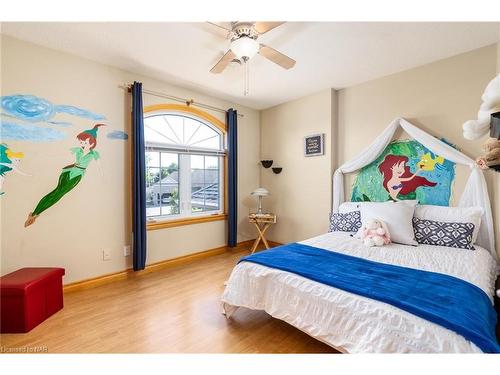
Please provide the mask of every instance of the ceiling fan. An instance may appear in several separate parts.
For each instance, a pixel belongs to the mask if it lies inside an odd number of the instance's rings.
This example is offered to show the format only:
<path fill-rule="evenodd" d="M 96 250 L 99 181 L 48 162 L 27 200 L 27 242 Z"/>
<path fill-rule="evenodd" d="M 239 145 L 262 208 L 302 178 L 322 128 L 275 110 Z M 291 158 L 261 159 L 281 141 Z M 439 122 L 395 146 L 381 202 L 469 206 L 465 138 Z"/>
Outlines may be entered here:
<path fill-rule="evenodd" d="M 222 22 L 216 23 L 208 22 L 211 24 L 227 31 L 227 39 L 231 40 L 230 48 L 213 67 L 210 72 L 216 74 L 221 73 L 232 61 L 236 60 L 240 62 L 246 63 L 258 53 L 259 54 L 285 69 L 290 69 L 295 66 L 296 61 L 274 49 L 257 41 L 259 36 L 283 24 L 285 22 L 239 22 Z"/>

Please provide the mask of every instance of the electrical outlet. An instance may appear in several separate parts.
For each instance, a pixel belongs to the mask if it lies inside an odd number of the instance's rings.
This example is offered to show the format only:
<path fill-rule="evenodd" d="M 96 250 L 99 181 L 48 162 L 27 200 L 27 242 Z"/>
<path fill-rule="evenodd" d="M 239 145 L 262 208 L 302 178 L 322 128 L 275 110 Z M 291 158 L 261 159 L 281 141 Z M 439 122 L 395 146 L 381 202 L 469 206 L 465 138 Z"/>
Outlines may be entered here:
<path fill-rule="evenodd" d="M 125 257 L 130 256 L 131 252 L 130 245 L 125 245 L 123 249 L 124 253 L 124 255 Z"/>
<path fill-rule="evenodd" d="M 103 259 L 103 261 L 106 261 L 111 260 L 111 254 L 109 249 L 104 249 L 102 253 Z"/>

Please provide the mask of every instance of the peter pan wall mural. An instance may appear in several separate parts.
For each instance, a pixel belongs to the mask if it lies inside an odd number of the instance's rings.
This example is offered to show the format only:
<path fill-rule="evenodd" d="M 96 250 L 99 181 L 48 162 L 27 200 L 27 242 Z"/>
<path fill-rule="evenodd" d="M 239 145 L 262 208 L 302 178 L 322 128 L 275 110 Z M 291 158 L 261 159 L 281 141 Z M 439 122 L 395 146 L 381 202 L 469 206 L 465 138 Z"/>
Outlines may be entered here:
<path fill-rule="evenodd" d="M 351 201 L 386 201 L 391 200 L 395 201 L 413 199 L 417 199 L 419 203 L 445 206 L 449 205 L 452 184 L 455 176 L 455 164 L 432 152 L 416 141 L 409 140 L 407 141 L 393 141 L 376 160 L 369 165 L 361 169 L 355 180 L 352 191 Z"/>
<path fill-rule="evenodd" d="M 27 227 L 33 224 L 39 216 L 42 213 L 59 201 L 65 195 L 78 185 L 84 175 L 87 168 L 92 161 L 99 159 L 99 153 L 94 150 L 97 145 L 97 136 L 98 128 L 105 124 L 96 124 L 93 128 L 81 132 L 76 137 L 79 142 L 79 147 L 75 147 L 71 148 L 71 153 L 73 153 L 75 158 L 75 163 L 62 168 L 56 188 L 42 198 L 32 212 L 30 212 L 24 226 Z"/>

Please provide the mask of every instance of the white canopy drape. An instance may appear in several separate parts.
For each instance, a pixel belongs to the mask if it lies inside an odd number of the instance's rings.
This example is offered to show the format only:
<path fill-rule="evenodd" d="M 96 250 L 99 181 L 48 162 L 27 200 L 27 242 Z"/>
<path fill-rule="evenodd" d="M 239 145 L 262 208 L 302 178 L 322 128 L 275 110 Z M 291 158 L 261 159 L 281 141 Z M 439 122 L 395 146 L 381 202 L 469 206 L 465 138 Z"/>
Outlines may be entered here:
<path fill-rule="evenodd" d="M 478 206 L 483 208 L 484 212 L 477 241 L 478 245 L 485 248 L 490 251 L 494 258 L 497 259 L 495 248 L 494 232 L 493 221 L 489 197 L 485 179 L 483 173 L 472 159 L 452 147 L 420 129 L 403 118 L 397 118 L 359 155 L 355 158 L 341 165 L 335 172 L 333 176 L 333 212 L 338 212 L 339 205 L 344 201 L 344 174 L 356 171 L 369 164 L 378 158 L 392 140 L 396 131 L 399 126 L 414 139 L 426 147 L 434 153 L 439 155 L 450 161 L 467 166 L 471 169 L 471 173 L 458 205 L 463 207 Z"/>

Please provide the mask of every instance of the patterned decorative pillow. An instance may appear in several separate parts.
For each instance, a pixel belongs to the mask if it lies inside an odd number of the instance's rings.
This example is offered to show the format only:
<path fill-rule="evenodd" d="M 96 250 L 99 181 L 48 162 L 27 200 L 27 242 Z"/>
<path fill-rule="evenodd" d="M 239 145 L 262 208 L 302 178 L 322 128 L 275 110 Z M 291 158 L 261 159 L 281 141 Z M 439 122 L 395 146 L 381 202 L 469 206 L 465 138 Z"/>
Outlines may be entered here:
<path fill-rule="evenodd" d="M 471 223 L 443 222 L 424 219 L 420 219 L 414 216 L 413 221 L 413 226 L 416 240 L 419 244 L 423 244 L 441 246 L 474 250 L 472 241 L 475 225 Z"/>
<path fill-rule="evenodd" d="M 337 231 L 350 232 L 357 232 L 361 226 L 361 214 L 359 210 L 357 211 L 353 211 L 345 213 L 332 213 L 330 219 L 330 223 L 329 232 Z"/>

